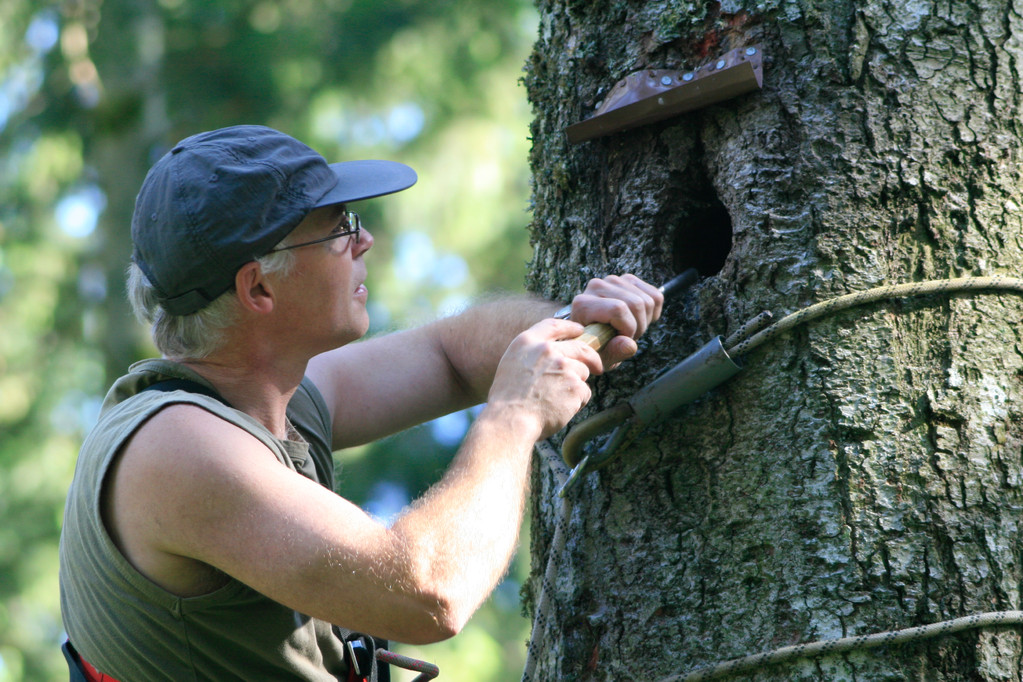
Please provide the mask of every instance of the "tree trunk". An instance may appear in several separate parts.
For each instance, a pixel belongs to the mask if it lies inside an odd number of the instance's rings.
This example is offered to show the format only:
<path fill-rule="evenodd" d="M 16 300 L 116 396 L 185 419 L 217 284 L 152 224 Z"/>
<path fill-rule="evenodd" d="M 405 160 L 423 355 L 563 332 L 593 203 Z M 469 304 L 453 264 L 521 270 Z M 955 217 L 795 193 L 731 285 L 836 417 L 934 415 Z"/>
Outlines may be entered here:
<path fill-rule="evenodd" d="M 99 71 L 104 74 L 104 95 L 99 109 L 90 120 L 94 127 L 87 152 L 88 162 L 102 183 L 107 202 L 102 224 L 103 238 L 96 241 L 96 250 L 85 258 L 84 267 L 103 273 L 107 292 L 103 302 L 102 315 L 91 331 L 97 339 L 90 338 L 88 326 L 86 338 L 102 347 L 106 373 L 105 387 L 121 375 L 132 361 L 151 355 L 149 337 L 135 320 L 126 294 L 125 271 L 132 254 L 131 221 L 138 189 L 149 168 L 164 152 L 170 126 L 166 110 L 166 97 L 160 77 L 164 62 L 165 27 L 157 7 L 148 1 L 134 4 L 112 3 L 106 5 L 98 43 L 105 48 L 98 51 Z"/>
<path fill-rule="evenodd" d="M 728 335 L 765 308 L 780 316 L 820 301 L 886 284 L 970 276 L 1015 275 L 1023 262 L 1023 184 L 1019 164 L 1023 7 L 1007 2 L 777 0 L 715 3 L 540 0 L 541 30 L 525 81 L 533 104 L 534 246 L 530 288 L 566 300 L 591 276 L 630 271 L 657 283 L 690 266 L 703 276 L 648 334 L 637 357 L 597 382 L 589 414 L 618 403 L 717 335 Z M 534 471 L 531 605 L 544 595 L 547 620 L 535 628 L 535 680 L 657 680 L 729 659 L 799 643 L 913 627 L 982 612 L 1019 610 L 1023 564 L 1018 528 L 1023 496 L 1020 300 L 1017 294 L 987 291 L 900 299 L 854 307 L 796 328 L 747 354 L 742 372 L 654 429 L 574 491 L 554 581 L 541 588 L 559 507 L 551 467 L 539 458 Z M 743 680 L 1020 680 L 1022 654 L 1019 627 L 985 627 L 920 642 L 800 660 L 747 672 Z M 693 69 L 734 48 L 759 45 L 764 58 L 763 89 L 673 118 L 575 145 L 566 142 L 565 127 L 590 116 L 615 82 L 640 69 Z"/>

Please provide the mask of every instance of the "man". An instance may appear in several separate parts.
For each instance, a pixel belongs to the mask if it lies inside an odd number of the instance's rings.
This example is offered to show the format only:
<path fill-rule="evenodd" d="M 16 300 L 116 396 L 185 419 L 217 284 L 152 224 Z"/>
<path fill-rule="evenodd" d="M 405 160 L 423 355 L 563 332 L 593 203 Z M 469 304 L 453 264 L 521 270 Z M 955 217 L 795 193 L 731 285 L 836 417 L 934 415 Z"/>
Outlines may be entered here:
<path fill-rule="evenodd" d="M 150 324 L 163 359 L 140 362 L 110 390 L 98 425 L 84 443 L 68 498 L 61 542 L 61 601 L 68 639 L 94 669 L 120 680 L 347 680 L 349 662 L 335 626 L 414 644 L 438 641 L 456 634 L 500 579 L 517 541 L 533 443 L 560 430 L 589 399 L 588 376 L 635 353 L 635 338 L 660 314 L 663 298 L 655 288 L 629 275 L 592 281 L 572 303 L 572 321 L 550 318 L 558 304 L 526 299 L 499 301 L 411 330 L 354 344 L 368 329 L 365 255 L 374 242 L 347 204 L 407 189 L 417 180 L 411 168 L 393 162 L 365 161 L 330 164 L 299 141 L 266 127 L 240 126 L 197 135 L 181 142 L 151 169 L 136 201 L 129 289 L 137 313 Z M 387 528 L 332 491 L 331 451 L 369 441 L 484 400 L 484 406 L 442 480 Z M 620 332 L 600 355 L 576 339 L 587 322 L 609 322 Z"/>

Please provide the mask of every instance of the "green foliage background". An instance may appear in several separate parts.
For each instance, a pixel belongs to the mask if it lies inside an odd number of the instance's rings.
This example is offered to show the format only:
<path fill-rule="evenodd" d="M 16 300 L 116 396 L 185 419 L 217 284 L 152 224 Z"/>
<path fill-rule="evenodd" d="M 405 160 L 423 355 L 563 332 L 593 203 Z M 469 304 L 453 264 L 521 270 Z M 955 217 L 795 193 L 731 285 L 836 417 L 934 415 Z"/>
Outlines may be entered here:
<path fill-rule="evenodd" d="M 332 160 L 386 157 L 411 163 L 420 173 L 419 185 L 403 194 L 355 206 L 378 241 L 369 258 L 373 327 L 377 333 L 451 311 L 485 290 L 521 290 L 528 257 L 527 103 L 518 79 L 536 29 L 537 17 L 528 0 L 69 0 L 59 3 L 5 0 L 0 5 L 0 682 L 68 679 L 58 646 L 62 638 L 57 589 L 57 545 L 65 491 L 72 475 L 79 442 L 92 423 L 105 388 L 134 360 L 154 354 L 144 330 L 131 319 L 123 295 L 123 273 L 129 257 L 129 220 L 135 194 L 147 168 L 175 142 L 197 131 L 240 123 L 264 123 L 298 136 Z M 436 479 L 472 414 L 463 414 L 342 455 L 342 493 L 385 516 Z M 508 581 L 458 638 L 440 645 L 402 651 L 439 663 L 445 680 L 498 680 L 518 678 L 528 625 L 519 612 L 516 582 L 526 571 L 518 561 Z"/>

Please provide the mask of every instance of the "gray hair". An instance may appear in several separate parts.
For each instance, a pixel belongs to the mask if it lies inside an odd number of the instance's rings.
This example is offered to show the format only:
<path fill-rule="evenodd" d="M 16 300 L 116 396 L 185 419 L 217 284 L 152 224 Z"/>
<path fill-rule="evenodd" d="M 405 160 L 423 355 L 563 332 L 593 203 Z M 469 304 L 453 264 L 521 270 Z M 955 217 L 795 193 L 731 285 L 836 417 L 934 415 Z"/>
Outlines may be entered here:
<path fill-rule="evenodd" d="M 239 310 L 236 292 L 232 289 L 221 295 L 201 310 L 187 315 L 170 315 L 160 304 L 154 287 L 139 267 L 134 262 L 129 265 L 127 276 L 127 295 L 135 315 L 139 321 L 150 326 L 153 341 L 162 354 L 170 358 L 185 359 L 198 359 L 206 357 L 221 348 L 224 342 L 224 331 L 236 322 Z M 289 274 L 294 262 L 294 254 L 290 251 L 281 251 L 268 254 L 256 260 L 264 274 Z"/>

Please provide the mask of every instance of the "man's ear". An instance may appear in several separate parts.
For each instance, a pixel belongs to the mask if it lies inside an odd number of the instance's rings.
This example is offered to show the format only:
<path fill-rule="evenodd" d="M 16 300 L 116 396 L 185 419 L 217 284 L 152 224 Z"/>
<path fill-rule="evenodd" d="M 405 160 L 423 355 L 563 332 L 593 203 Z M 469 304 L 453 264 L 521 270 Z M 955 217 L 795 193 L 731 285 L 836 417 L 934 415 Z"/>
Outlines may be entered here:
<path fill-rule="evenodd" d="M 264 274 L 259 263 L 253 261 L 243 265 L 236 274 L 235 283 L 238 300 L 244 309 L 257 313 L 266 314 L 273 310 L 275 303 L 275 293 L 270 282 Z"/>

